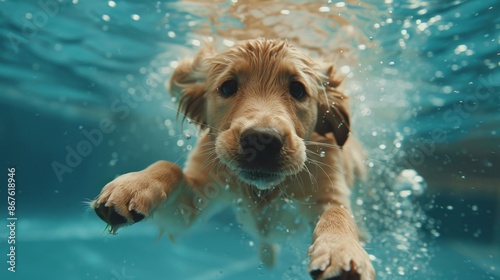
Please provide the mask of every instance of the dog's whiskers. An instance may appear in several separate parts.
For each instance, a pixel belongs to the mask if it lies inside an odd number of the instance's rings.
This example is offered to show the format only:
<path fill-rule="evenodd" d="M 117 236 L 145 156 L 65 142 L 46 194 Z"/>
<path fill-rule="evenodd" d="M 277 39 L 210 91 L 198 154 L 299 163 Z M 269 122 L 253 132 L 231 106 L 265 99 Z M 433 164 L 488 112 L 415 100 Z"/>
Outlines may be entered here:
<path fill-rule="evenodd" d="M 207 127 L 214 130 L 215 131 L 220 132 L 220 130 L 215 127 L 211 126 L 207 124 L 201 123 L 189 118 L 187 115 L 181 112 L 177 109 L 171 107 L 167 105 L 163 105 L 163 107 L 165 107 L 174 111 L 178 114 L 182 115 L 183 117 L 183 119 L 187 119 L 189 123 L 193 123 L 196 124 L 201 127 Z M 183 126 L 184 122 L 184 120 L 181 124 L 181 128 Z"/>
<path fill-rule="evenodd" d="M 366 157 L 366 159 L 374 161 L 380 163 L 384 164 L 388 166 L 396 168 L 400 168 L 400 166 L 395 165 L 384 161 L 382 160 L 377 159 L 369 157 Z"/>
<path fill-rule="evenodd" d="M 319 189 L 318 183 L 316 178 L 314 176 L 309 169 L 307 165 L 304 165 L 304 168 L 309 175 L 309 179 L 312 185 L 313 191 L 318 191 Z M 314 178 L 314 183 L 313 181 Z"/>
<path fill-rule="evenodd" d="M 299 185 L 299 188 L 302 193 L 302 194 L 305 198 L 307 196 L 306 191 L 304 187 L 304 183 L 301 176 L 298 176 L 298 172 L 297 174 L 294 174 L 294 178 L 296 178 Z"/>
<path fill-rule="evenodd" d="M 309 159 L 309 162 L 315 165 L 325 174 L 329 181 L 332 186 L 333 184 L 333 182 L 331 178 L 327 172 L 321 167 L 322 166 L 318 164 L 321 163 L 317 161 L 312 159 Z M 333 170 L 337 171 L 336 169 L 329 165 L 325 164 L 325 165 L 329 167 Z M 322 164 L 324 164 L 323 162 Z"/>
<path fill-rule="evenodd" d="M 218 164 L 217 157 L 217 156 L 214 150 L 216 149 L 208 149 L 203 153 L 208 155 L 204 160 L 202 166 L 201 164 L 201 169 L 203 170 L 209 166 L 215 163 L 216 164 Z"/>
<path fill-rule="evenodd" d="M 340 150 L 343 148 L 339 146 L 338 145 L 325 143 L 307 140 L 308 141 L 304 141 L 305 145 L 308 146 L 319 146 L 322 148 L 324 147 L 333 149 Z M 367 156 L 364 157 L 369 160 L 370 160 L 387 165 L 388 166 L 397 168 L 398 166 L 382 160 Z M 318 156 L 322 157 L 324 154 L 319 153 L 315 153 L 315 152 L 308 148 L 307 151 L 312 153 Z"/>
<path fill-rule="evenodd" d="M 348 174 L 341 168 L 339 168 L 335 166 L 324 163 L 320 161 L 309 158 L 308 160 L 312 163 L 319 167 L 320 165 L 331 169 L 334 171 L 336 171 L 340 172 L 344 174 Z"/>
<path fill-rule="evenodd" d="M 342 147 L 338 145 L 334 144 L 332 144 L 320 142 L 308 140 L 305 140 L 303 141 L 306 146 L 312 146 L 310 145 L 318 146 L 335 149 L 340 150 L 342 149 Z"/>
<path fill-rule="evenodd" d="M 215 163 L 216 158 L 214 154 L 210 153 L 207 157 L 203 162 L 201 165 L 200 170 L 201 171 L 205 170 L 206 168 Z"/>
<path fill-rule="evenodd" d="M 307 152 L 319 157 L 322 157 L 322 154 L 315 152 L 309 149 L 306 149 L 306 153 Z"/>

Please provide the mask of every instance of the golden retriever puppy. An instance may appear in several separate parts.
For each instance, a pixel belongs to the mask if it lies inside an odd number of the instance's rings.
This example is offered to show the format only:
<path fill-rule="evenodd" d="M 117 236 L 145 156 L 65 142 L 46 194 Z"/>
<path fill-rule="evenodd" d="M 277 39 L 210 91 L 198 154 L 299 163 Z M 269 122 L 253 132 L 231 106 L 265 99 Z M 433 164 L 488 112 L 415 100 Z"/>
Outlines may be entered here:
<path fill-rule="evenodd" d="M 180 113 L 201 126 L 201 135 L 196 146 L 190 154 L 184 170 L 171 162 L 159 161 L 141 171 L 122 175 L 106 185 L 92 204 L 95 211 L 111 228 L 113 234 L 119 227 L 135 223 L 146 217 L 151 217 L 161 222 L 161 230 L 173 238 L 197 220 L 223 205 L 234 205 L 239 223 L 259 240 L 260 256 L 264 264 L 272 265 L 276 257 L 276 244 L 292 231 L 313 229 L 313 240 L 309 250 L 310 262 L 309 271 L 313 279 L 375 279 L 375 272 L 368 255 L 360 244 L 357 228 L 350 207 L 350 187 L 357 176 L 363 173 L 362 148 L 350 134 L 347 98 L 339 90 L 340 83 L 332 65 L 320 65 L 285 41 L 258 39 L 239 43 L 218 54 L 211 45 L 204 46 L 196 57 L 180 62 L 170 81 L 171 93 L 178 97 Z"/>

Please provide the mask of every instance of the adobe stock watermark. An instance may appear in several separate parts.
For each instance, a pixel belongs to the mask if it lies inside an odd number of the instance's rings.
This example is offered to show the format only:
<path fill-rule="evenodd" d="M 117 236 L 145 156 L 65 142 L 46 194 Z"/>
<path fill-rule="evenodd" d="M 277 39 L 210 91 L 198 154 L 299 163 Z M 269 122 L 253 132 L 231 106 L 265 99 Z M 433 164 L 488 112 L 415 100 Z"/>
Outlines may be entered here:
<path fill-rule="evenodd" d="M 114 277 L 109 280 L 134 280 L 136 277 L 132 275 L 128 274 L 127 274 L 125 266 L 124 268 L 123 266 L 120 272 L 116 271 L 118 270 L 113 269 L 111 272 L 113 276 Z"/>
<path fill-rule="evenodd" d="M 402 159 L 402 164 L 407 168 L 420 166 L 425 162 L 426 158 L 433 156 L 437 145 L 445 143 L 447 140 L 451 130 L 460 128 L 464 120 L 469 118 L 479 109 L 482 102 L 484 102 L 495 95 L 495 89 L 490 85 L 494 83 L 491 75 L 486 79 L 482 76 L 478 78 L 479 84 L 476 88 L 473 94 L 466 97 L 460 102 L 455 103 L 453 107 L 447 110 L 443 113 L 443 122 L 448 124 L 449 129 L 437 128 L 433 129 L 431 133 L 431 140 L 427 139 L 418 145 Z"/>
<path fill-rule="evenodd" d="M 99 123 L 99 127 L 91 130 L 82 129 L 81 134 L 84 139 L 81 140 L 74 145 L 65 145 L 66 155 L 63 161 L 53 161 L 51 164 L 52 169 L 57 178 L 60 183 L 64 180 L 63 176 L 67 173 L 72 173 L 83 161 L 87 157 L 94 151 L 94 149 L 103 143 L 105 136 L 116 130 L 116 124 L 109 118 L 102 118 Z M 110 106 L 110 111 L 118 116 L 118 121 L 123 121 L 130 116 L 132 110 L 138 107 L 141 102 L 152 100 L 154 93 L 153 91 L 148 91 L 144 86 L 140 85 L 130 89 L 130 93 L 123 93 L 120 97 L 113 100 Z"/>
<path fill-rule="evenodd" d="M 192 202 L 191 204 L 187 204 L 182 202 L 178 205 L 178 210 L 187 225 L 191 222 L 193 218 L 197 216 L 199 212 L 203 211 L 204 209 L 208 207 L 212 200 L 219 196 L 222 191 L 226 191 L 226 186 L 230 187 L 226 181 L 226 180 L 234 175 L 232 172 L 225 172 L 221 173 L 218 173 L 216 178 L 212 177 L 212 181 L 203 186 L 203 192 L 195 188 L 192 188 L 193 193 Z"/>
<path fill-rule="evenodd" d="M 21 45 L 29 43 L 39 32 L 43 28 L 48 24 L 50 19 L 56 16 L 60 12 L 62 4 L 63 5 L 69 2 L 68 1 L 46 0 L 37 0 L 37 6 L 41 9 L 32 14 L 30 12 L 20 20 L 22 21 L 21 28 L 21 33 L 11 32 L 7 33 L 7 37 L 15 53 L 19 53 Z"/>

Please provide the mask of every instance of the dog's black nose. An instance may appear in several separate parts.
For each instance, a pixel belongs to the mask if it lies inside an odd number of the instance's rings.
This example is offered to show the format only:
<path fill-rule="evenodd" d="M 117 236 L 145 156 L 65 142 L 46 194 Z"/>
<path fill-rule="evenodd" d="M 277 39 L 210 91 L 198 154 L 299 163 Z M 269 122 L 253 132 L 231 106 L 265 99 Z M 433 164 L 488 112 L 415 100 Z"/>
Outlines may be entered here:
<path fill-rule="evenodd" d="M 241 162 L 245 167 L 256 168 L 276 168 L 281 150 L 282 149 L 284 140 L 277 130 L 273 128 L 263 127 L 249 128 L 241 134 L 240 141 L 240 145 L 242 149 L 243 155 Z"/>

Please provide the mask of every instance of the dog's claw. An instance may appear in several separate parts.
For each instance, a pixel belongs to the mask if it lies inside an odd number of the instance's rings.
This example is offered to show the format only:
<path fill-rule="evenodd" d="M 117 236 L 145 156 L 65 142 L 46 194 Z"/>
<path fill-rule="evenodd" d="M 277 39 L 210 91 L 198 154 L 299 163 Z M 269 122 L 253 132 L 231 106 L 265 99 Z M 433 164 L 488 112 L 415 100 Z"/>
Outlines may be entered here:
<path fill-rule="evenodd" d="M 334 276 L 327 278 L 323 278 L 326 280 L 344 280 L 349 279 L 358 280 L 361 278 L 360 277 L 357 273 L 349 271 L 341 271 L 343 272 L 339 275 Z M 320 277 L 323 275 L 324 271 L 320 270 L 321 269 L 317 269 L 309 272 L 313 280 L 322 279 L 324 279 Z"/>
<path fill-rule="evenodd" d="M 314 280 L 376 280 L 375 272 L 366 252 L 356 240 L 351 240 L 347 239 L 339 242 L 334 242 L 321 238 L 316 240 L 309 250 L 309 254 L 311 259 L 311 263 L 309 267 L 309 273 Z"/>
<path fill-rule="evenodd" d="M 96 203 L 94 209 L 97 215 L 105 222 L 106 222 L 109 227 L 109 232 L 115 235 L 119 228 L 131 224 L 136 223 L 144 219 L 146 216 L 134 210 L 131 210 L 130 213 L 133 221 L 130 221 L 125 217 L 121 215 L 115 210 L 113 206 L 107 206 L 103 203 L 100 204 Z"/>
<path fill-rule="evenodd" d="M 132 218 L 134 222 L 135 223 L 136 223 L 144 219 L 145 217 L 146 216 L 134 210 L 131 211 Z"/>
<path fill-rule="evenodd" d="M 309 272 L 311 277 L 315 280 L 319 278 L 318 277 L 324 272 L 319 269 L 314 269 L 316 270 L 313 270 Z"/>

